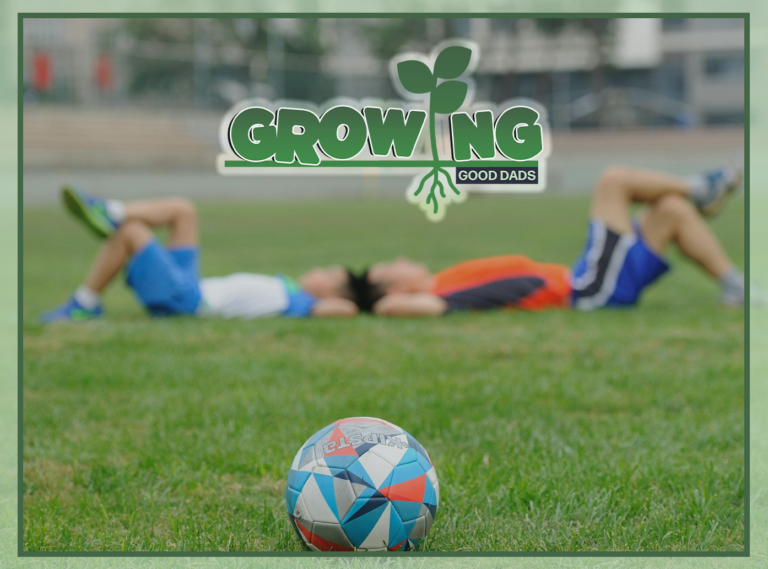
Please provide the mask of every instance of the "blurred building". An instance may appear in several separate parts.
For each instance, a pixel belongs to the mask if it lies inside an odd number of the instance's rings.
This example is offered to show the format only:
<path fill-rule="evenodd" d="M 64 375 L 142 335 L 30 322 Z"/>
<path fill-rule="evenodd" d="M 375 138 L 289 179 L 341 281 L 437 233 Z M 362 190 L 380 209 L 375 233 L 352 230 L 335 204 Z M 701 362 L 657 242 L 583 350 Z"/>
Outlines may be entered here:
<path fill-rule="evenodd" d="M 444 38 L 465 36 L 481 46 L 480 66 L 474 77 L 477 85 L 476 99 L 500 102 L 517 96 L 536 99 L 548 108 L 554 129 L 602 127 L 679 126 L 742 124 L 744 119 L 744 21 L 740 19 L 501 19 L 358 20 L 340 19 L 301 20 L 113 19 L 32 19 L 24 21 L 23 74 L 27 105 L 67 105 L 87 108 L 224 109 L 244 97 L 285 98 L 321 102 L 333 96 L 395 98 L 388 71 L 387 58 L 402 49 L 425 51 Z"/>
<path fill-rule="evenodd" d="M 633 126 L 655 124 L 674 124 L 684 126 L 699 124 L 738 124 L 744 121 L 744 23 L 742 19 L 633 19 L 612 20 L 613 26 L 605 26 L 606 21 L 578 20 L 547 28 L 531 20 L 468 20 L 468 36 L 480 44 L 483 55 L 480 62 L 481 92 L 491 99 L 503 98 L 511 93 L 541 101 L 548 107 L 555 127 L 596 126 L 600 121 L 619 126 Z"/>
<path fill-rule="evenodd" d="M 26 102 L 51 102 L 67 104 L 90 105 L 97 103 L 104 90 L 112 91 L 115 87 L 113 82 L 106 86 L 103 79 L 105 71 L 113 65 L 110 46 L 104 45 L 103 39 L 119 28 L 117 20 L 101 19 L 58 19 L 36 18 L 25 20 L 23 30 L 23 76 Z"/>

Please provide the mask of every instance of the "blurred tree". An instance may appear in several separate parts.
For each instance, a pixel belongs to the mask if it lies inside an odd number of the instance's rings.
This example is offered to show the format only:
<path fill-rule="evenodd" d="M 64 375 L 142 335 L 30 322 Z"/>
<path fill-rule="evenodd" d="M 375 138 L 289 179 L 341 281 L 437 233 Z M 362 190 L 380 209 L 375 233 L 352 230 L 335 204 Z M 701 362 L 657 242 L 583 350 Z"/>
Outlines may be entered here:
<path fill-rule="evenodd" d="M 427 20 L 419 18 L 408 19 L 393 19 L 375 20 L 366 24 L 365 29 L 367 36 L 374 53 L 383 59 L 387 60 L 408 47 L 421 48 L 427 36 Z"/>
<path fill-rule="evenodd" d="M 325 52 L 325 47 L 321 39 L 321 28 L 319 20 L 313 18 L 298 20 L 300 24 L 295 33 L 285 35 L 284 47 L 286 66 L 284 78 L 284 97 L 312 101 L 320 103 L 334 96 L 334 79 L 321 71 L 321 59 Z"/>
<path fill-rule="evenodd" d="M 615 20 L 608 18 L 580 18 L 576 19 L 564 18 L 538 18 L 534 20 L 537 29 L 551 37 L 562 34 L 567 27 L 587 33 L 593 38 L 594 51 L 593 56 L 594 65 L 591 71 L 591 91 L 599 98 L 606 86 L 606 77 L 610 64 L 610 53 L 615 35 Z M 603 105 L 599 106 L 597 114 L 598 124 L 604 124 L 604 113 Z"/>
<path fill-rule="evenodd" d="M 193 63 L 191 55 L 191 46 L 193 42 L 193 19 L 148 19 L 138 18 L 125 20 L 125 30 L 131 39 L 130 48 L 126 50 L 126 64 L 129 75 L 128 90 L 131 95 L 148 96 L 168 96 L 172 93 L 177 102 L 192 102 L 192 81 Z M 161 44 L 186 44 L 190 49 L 190 56 L 184 57 L 179 53 L 174 57 L 167 51 L 162 48 Z"/>
<path fill-rule="evenodd" d="M 248 89 L 253 83 L 266 81 L 268 38 L 269 31 L 268 27 L 269 19 L 221 19 L 216 21 L 215 34 L 217 43 L 242 49 L 242 59 L 240 63 L 227 66 L 219 66 L 217 77 L 236 81 Z M 257 69 L 264 71 L 257 73 Z"/>
<path fill-rule="evenodd" d="M 240 84 L 244 93 L 248 93 L 254 83 L 274 82 L 276 77 L 280 77 L 281 88 L 276 88 L 278 96 L 320 101 L 332 96 L 332 84 L 321 71 L 320 58 L 325 53 L 320 38 L 319 20 L 315 19 L 292 20 L 289 26 L 273 26 L 268 19 L 213 19 L 206 28 L 205 49 L 210 67 L 207 73 L 210 95 L 204 99 L 214 107 L 226 106 L 232 103 L 221 98 L 216 87 L 223 82 Z M 129 91 L 134 96 L 161 98 L 172 104 L 191 104 L 194 83 L 195 40 L 194 19 L 128 19 L 126 23 L 126 31 L 132 40 L 130 48 L 125 55 L 130 76 Z M 268 59 L 270 34 L 279 34 L 282 57 Z M 269 69 L 270 63 L 279 62 L 281 69 Z"/>

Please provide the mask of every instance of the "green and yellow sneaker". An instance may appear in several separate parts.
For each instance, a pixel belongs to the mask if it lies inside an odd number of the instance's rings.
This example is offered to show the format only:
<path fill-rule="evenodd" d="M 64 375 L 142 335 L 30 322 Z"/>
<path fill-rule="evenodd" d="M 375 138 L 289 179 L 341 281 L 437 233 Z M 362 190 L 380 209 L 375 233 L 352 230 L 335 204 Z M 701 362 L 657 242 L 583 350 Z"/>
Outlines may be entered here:
<path fill-rule="evenodd" d="M 93 232 L 100 238 L 105 238 L 110 236 L 114 232 L 118 225 L 111 219 L 106 206 L 106 200 L 99 198 L 92 197 L 84 193 L 65 186 L 62 190 L 62 196 L 65 206 L 76 218 L 80 220 Z"/>

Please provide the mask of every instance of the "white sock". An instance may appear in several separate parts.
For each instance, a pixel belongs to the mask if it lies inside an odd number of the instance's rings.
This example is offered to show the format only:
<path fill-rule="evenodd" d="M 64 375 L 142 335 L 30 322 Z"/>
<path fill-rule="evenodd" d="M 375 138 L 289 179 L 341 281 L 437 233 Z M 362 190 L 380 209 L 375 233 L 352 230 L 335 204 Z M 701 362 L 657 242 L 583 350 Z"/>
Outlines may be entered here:
<path fill-rule="evenodd" d="M 732 268 L 719 279 L 721 289 L 723 294 L 744 298 L 745 286 L 744 276 L 741 271 L 734 267 Z"/>
<path fill-rule="evenodd" d="M 125 218 L 125 206 L 123 202 L 118 200 L 113 200 L 105 200 L 105 208 L 108 215 L 115 225 L 121 224 Z"/>
<path fill-rule="evenodd" d="M 82 285 L 74 292 L 74 299 L 84 308 L 88 310 L 93 310 L 100 305 L 100 294 L 84 285 Z"/>
<path fill-rule="evenodd" d="M 700 175 L 690 176 L 686 178 L 687 184 L 688 182 L 689 196 L 693 202 L 697 202 L 708 198 L 710 190 L 708 182 L 704 175 L 698 174 Z"/>

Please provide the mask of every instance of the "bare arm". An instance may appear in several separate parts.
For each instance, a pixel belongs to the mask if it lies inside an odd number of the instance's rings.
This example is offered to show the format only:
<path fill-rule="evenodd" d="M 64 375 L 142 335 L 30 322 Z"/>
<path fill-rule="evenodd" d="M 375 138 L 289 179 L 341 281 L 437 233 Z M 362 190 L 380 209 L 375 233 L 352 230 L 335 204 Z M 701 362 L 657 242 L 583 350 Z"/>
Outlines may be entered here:
<path fill-rule="evenodd" d="M 375 314 L 383 316 L 427 316 L 432 317 L 439 316 L 446 313 L 448 309 L 448 305 L 445 300 L 435 295 L 427 293 L 416 293 L 412 294 L 390 294 L 385 296 L 376 303 L 373 308 Z"/>
<path fill-rule="evenodd" d="M 311 312 L 311 316 L 316 317 L 355 317 L 358 313 L 358 307 L 350 300 L 342 298 L 322 298 L 317 301 L 313 307 Z"/>

